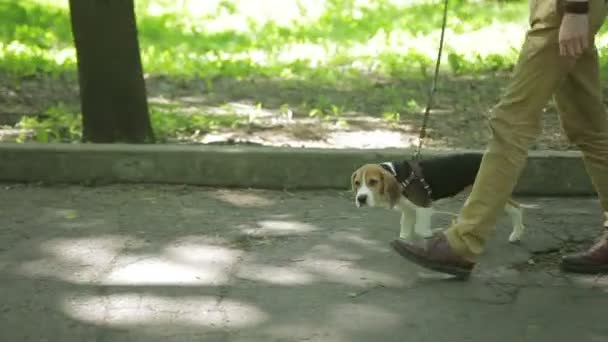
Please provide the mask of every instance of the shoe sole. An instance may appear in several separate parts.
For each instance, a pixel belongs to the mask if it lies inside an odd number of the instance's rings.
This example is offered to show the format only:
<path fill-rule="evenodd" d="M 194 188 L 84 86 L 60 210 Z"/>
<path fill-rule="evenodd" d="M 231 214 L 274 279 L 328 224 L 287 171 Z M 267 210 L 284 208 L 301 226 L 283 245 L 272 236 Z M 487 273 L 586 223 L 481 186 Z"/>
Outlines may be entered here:
<path fill-rule="evenodd" d="M 447 266 L 439 263 L 431 262 L 425 259 L 419 257 L 418 255 L 410 253 L 408 250 L 401 248 L 401 245 L 393 241 L 390 244 L 393 249 L 401 256 L 418 265 L 435 271 L 448 274 L 464 279 L 468 278 L 473 270 L 469 269 L 451 266 Z"/>
<path fill-rule="evenodd" d="M 577 265 L 567 264 L 561 263 L 560 267 L 563 271 L 575 273 L 598 275 L 596 274 L 608 273 L 608 265 L 601 266 L 585 265 Z"/>

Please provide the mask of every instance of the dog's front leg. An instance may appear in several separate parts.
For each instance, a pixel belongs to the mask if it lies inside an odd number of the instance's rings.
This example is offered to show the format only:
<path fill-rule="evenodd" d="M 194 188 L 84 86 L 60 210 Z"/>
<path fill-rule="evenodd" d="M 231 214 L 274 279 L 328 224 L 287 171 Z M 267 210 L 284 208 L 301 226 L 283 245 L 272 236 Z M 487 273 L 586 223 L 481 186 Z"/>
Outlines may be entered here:
<path fill-rule="evenodd" d="M 508 202 L 505 206 L 505 210 L 511 219 L 513 228 L 508 240 L 513 243 L 520 241 L 525 231 L 525 227 L 523 223 L 523 209 Z"/>
<path fill-rule="evenodd" d="M 414 225 L 416 221 L 416 215 L 414 211 L 409 209 L 402 209 L 401 212 L 400 226 L 401 226 L 399 238 L 406 240 L 410 240 L 414 231 Z"/>
<path fill-rule="evenodd" d="M 415 212 L 416 214 L 416 220 L 414 230 L 418 236 L 425 238 L 430 238 L 433 234 L 431 227 L 431 219 L 434 211 L 430 208 L 417 208 Z"/>

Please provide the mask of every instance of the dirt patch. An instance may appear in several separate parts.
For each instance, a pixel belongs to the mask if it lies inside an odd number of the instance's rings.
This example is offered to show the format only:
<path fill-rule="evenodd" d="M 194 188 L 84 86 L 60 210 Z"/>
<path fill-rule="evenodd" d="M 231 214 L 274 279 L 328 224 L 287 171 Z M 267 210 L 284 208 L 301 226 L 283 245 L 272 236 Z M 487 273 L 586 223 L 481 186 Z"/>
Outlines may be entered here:
<path fill-rule="evenodd" d="M 375 148 L 406 147 L 416 145 L 426 99 L 428 81 L 411 79 L 374 79 L 346 84 L 317 84 L 307 81 L 272 79 L 253 79 L 177 80 L 164 77 L 151 77 L 146 80 L 151 107 L 170 107 L 173 111 L 195 115 L 207 113 L 237 115 L 243 118 L 238 125 L 217 128 L 212 131 L 170 138 L 167 142 L 202 144 L 256 144 L 270 146 L 333 148 Z M 498 100 L 503 87 L 507 84 L 509 74 L 504 71 L 476 77 L 465 76 L 459 77 L 445 76 L 440 79 L 434 108 L 430 117 L 428 137 L 425 143 L 427 148 L 484 148 L 489 136 L 487 121 L 489 112 Z M 39 115 L 49 108 L 58 105 L 75 112 L 79 110 L 77 78 L 72 74 L 51 80 L 43 78 L 4 82 L 0 89 L 0 124 L 13 124 L 23 115 Z M 564 138 L 554 106 L 550 102 L 543 112 L 543 133 L 532 149 L 568 150 L 575 148 Z M 11 127 L 6 125 L 0 136 L 3 142 L 13 140 L 19 134 Z"/>

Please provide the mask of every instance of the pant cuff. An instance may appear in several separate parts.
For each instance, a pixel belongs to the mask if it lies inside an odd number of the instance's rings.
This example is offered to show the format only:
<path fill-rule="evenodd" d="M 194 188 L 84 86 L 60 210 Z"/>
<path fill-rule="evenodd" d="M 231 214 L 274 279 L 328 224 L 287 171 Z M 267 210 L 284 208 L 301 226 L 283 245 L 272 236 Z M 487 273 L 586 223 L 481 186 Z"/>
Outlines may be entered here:
<path fill-rule="evenodd" d="M 474 262 L 479 255 L 471 251 L 461 237 L 456 227 L 453 226 L 444 231 L 444 235 L 445 235 L 448 243 L 455 253 L 468 260 Z"/>

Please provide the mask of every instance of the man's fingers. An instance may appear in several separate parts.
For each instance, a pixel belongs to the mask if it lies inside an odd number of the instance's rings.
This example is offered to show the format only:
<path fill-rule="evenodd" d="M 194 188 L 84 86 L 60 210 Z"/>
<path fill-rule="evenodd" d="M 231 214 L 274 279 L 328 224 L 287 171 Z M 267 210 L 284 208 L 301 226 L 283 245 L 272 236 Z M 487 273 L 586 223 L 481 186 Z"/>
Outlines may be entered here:
<path fill-rule="evenodd" d="M 563 40 L 559 42 L 560 50 L 560 55 L 564 56 L 577 57 L 581 55 L 588 47 L 588 41 L 584 38 L 575 38 L 573 39 Z"/>
<path fill-rule="evenodd" d="M 572 46 L 574 54 L 573 56 L 577 57 L 581 55 L 583 50 L 581 38 L 577 38 L 572 41 Z"/>
<path fill-rule="evenodd" d="M 583 36 L 582 38 L 581 36 L 581 40 L 583 52 L 589 48 L 589 40 L 587 36 Z"/>
<path fill-rule="evenodd" d="M 563 56 L 567 56 L 568 52 L 567 51 L 566 44 L 567 46 L 567 41 L 565 40 L 561 40 L 559 43 L 560 55 Z"/>
<path fill-rule="evenodd" d="M 565 41 L 566 56 L 571 57 L 572 57 L 576 56 L 574 48 L 573 40 L 572 39 Z"/>

